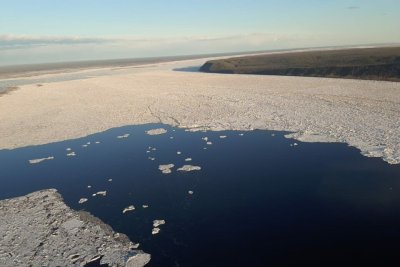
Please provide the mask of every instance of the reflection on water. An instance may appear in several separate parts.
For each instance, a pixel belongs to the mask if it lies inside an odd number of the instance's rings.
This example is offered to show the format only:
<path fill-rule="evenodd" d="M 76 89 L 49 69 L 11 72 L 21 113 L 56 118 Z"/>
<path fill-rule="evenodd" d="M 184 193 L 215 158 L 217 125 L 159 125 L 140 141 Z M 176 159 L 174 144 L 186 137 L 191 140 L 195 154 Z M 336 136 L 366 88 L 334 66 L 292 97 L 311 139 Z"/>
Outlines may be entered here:
<path fill-rule="evenodd" d="M 0 151 L 0 199 L 21 195 L 44 188 L 57 188 L 71 208 L 87 210 L 113 227 L 116 231 L 126 233 L 132 240 L 141 244 L 140 248 L 152 254 L 151 266 L 283 266 L 307 263 L 311 266 L 389 263 L 397 261 L 397 244 L 400 237 L 400 167 L 389 165 L 379 159 L 362 157 L 357 150 L 342 144 L 313 144 L 299 143 L 296 147 L 293 140 L 285 139 L 282 132 L 256 131 L 242 133 L 234 131 L 193 133 L 163 125 L 144 125 L 118 128 L 79 139 L 39 146 Z M 165 135 L 147 136 L 146 130 L 163 127 L 169 131 Z M 201 170 L 178 173 L 177 169 L 188 164 L 200 166 Z M 153 220 L 165 220 L 158 234 L 152 236 Z M 171 174 L 164 174 L 158 169 L 161 164 L 174 164 Z M 36 164 L 29 164 L 28 160 L 55 157 Z M 132 204 L 136 208 L 127 212 L 121 212 Z M 106 190 L 106 196 L 92 194 Z M 88 202 L 77 203 L 82 198 L 87 198 Z M 66 156 L 74 151 L 77 156 Z"/>

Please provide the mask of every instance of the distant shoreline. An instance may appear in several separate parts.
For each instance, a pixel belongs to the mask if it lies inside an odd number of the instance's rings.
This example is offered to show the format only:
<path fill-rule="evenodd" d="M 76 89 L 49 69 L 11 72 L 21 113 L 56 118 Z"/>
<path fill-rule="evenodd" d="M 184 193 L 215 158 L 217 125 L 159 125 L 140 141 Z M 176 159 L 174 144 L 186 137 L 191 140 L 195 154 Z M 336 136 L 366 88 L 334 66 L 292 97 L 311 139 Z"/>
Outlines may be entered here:
<path fill-rule="evenodd" d="M 102 68 L 116 68 L 137 66 L 178 61 L 190 60 L 213 57 L 243 55 L 250 55 L 260 52 L 248 52 L 246 53 L 240 52 L 234 53 L 224 53 L 214 54 L 192 55 L 174 56 L 158 57 L 138 58 L 120 59 L 95 60 L 85 61 L 68 62 L 48 63 L 34 64 L 18 65 L 0 66 L 0 79 L 23 78 L 46 74 L 55 74 L 72 72 L 82 70 Z"/>
<path fill-rule="evenodd" d="M 334 50 L 308 51 L 263 55 L 248 56 L 214 60 L 206 62 L 200 69 L 200 71 L 211 73 L 238 74 L 273 75 L 336 78 L 374 80 L 400 82 L 400 46 L 395 47 L 381 47 L 342 49 Z"/>
<path fill-rule="evenodd" d="M 301 51 L 339 50 L 352 48 L 373 47 L 386 47 L 394 46 L 397 44 L 368 44 L 364 45 L 355 45 L 337 46 L 319 47 L 297 48 L 273 49 L 269 50 L 257 51 L 228 52 L 224 53 L 201 54 L 187 55 L 169 56 L 134 58 L 113 59 L 80 61 L 47 63 L 10 65 L 0 66 L 0 79 L 23 78 L 46 74 L 54 74 L 65 73 L 82 70 L 99 68 L 126 67 L 163 63 L 177 61 L 191 60 L 205 58 L 230 56 L 234 57 L 239 56 L 247 56 L 263 54 L 292 52 Z"/>

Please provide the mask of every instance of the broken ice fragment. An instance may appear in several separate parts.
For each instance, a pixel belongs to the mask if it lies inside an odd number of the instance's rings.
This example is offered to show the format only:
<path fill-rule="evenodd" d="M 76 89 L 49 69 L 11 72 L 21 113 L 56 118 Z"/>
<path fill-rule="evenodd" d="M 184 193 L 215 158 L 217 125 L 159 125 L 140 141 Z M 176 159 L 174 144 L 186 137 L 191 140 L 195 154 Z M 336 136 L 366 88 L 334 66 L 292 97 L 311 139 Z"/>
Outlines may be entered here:
<path fill-rule="evenodd" d="M 52 156 L 48 156 L 50 157 L 44 158 L 35 159 L 29 160 L 30 165 L 31 164 L 36 164 L 47 160 L 51 160 L 55 158 Z"/>
<path fill-rule="evenodd" d="M 106 196 L 107 192 L 105 191 L 100 191 L 92 195 L 93 196 L 101 195 L 102 196 Z"/>
<path fill-rule="evenodd" d="M 153 223 L 153 227 L 157 228 L 158 227 L 165 224 L 166 223 L 165 220 L 154 220 Z"/>
<path fill-rule="evenodd" d="M 82 204 L 88 201 L 88 199 L 86 198 L 82 198 L 77 202 L 80 204 Z"/>
<path fill-rule="evenodd" d="M 156 228 L 158 227 L 152 229 L 152 234 L 155 235 L 159 233 L 160 232 L 160 228 Z"/>
<path fill-rule="evenodd" d="M 185 165 L 180 168 L 176 170 L 181 171 L 188 172 L 193 171 L 197 171 L 201 170 L 201 167 L 199 166 L 187 165 Z"/>
<path fill-rule="evenodd" d="M 123 210 L 123 214 L 125 214 L 127 212 L 135 210 L 135 207 L 132 205 L 129 206 Z"/>
<path fill-rule="evenodd" d="M 168 174 L 172 172 L 172 170 L 171 169 L 176 165 L 172 164 L 167 164 L 163 165 L 159 165 L 159 170 L 164 174 Z"/>

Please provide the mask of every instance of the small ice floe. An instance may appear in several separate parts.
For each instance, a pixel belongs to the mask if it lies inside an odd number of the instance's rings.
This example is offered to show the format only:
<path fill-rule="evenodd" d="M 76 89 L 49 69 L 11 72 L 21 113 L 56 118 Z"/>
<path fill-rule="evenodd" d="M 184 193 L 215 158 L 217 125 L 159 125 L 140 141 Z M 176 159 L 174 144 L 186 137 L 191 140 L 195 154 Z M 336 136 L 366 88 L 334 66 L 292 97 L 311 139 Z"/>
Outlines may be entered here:
<path fill-rule="evenodd" d="M 155 228 L 165 224 L 166 223 L 165 220 L 154 220 L 153 223 L 153 227 L 155 227 Z"/>
<path fill-rule="evenodd" d="M 109 180 L 108 178 L 108 182 L 112 182 L 114 180 L 110 178 Z"/>
<path fill-rule="evenodd" d="M 186 158 L 185 161 L 187 162 L 192 161 L 192 158 Z"/>
<path fill-rule="evenodd" d="M 100 141 L 96 141 L 95 144 L 100 144 Z"/>
<path fill-rule="evenodd" d="M 76 156 L 76 153 L 75 152 L 71 152 L 66 154 L 69 158 L 70 157 Z"/>
<path fill-rule="evenodd" d="M 240 133 L 239 136 L 244 136 L 244 134 L 242 133 Z"/>
<path fill-rule="evenodd" d="M 177 151 L 177 155 L 181 155 L 182 153 L 183 152 Z"/>
<path fill-rule="evenodd" d="M 32 164 L 37 164 L 47 160 L 52 160 L 55 158 L 52 156 L 48 156 L 50 157 L 35 159 L 29 160 L 29 163 Z"/>
<path fill-rule="evenodd" d="M 164 165 L 159 165 L 159 170 L 164 174 L 169 174 L 173 171 L 171 169 L 176 166 L 173 164 L 166 164 Z"/>
<path fill-rule="evenodd" d="M 158 150 L 155 148 L 150 149 L 153 151 L 154 151 Z"/>
<path fill-rule="evenodd" d="M 127 138 L 131 135 L 129 134 L 125 134 L 123 135 L 117 136 L 118 139 L 122 139 Z"/>
<path fill-rule="evenodd" d="M 150 207 L 149 206 L 145 204 L 141 206 L 143 207 L 142 208 L 146 209 L 146 208 Z"/>
<path fill-rule="evenodd" d="M 156 227 L 157 228 L 153 228 L 152 231 L 152 235 L 155 235 L 159 233 L 160 232 L 160 228 Z"/>
<path fill-rule="evenodd" d="M 188 191 L 189 196 L 190 195 L 193 195 L 194 193 L 194 192 L 190 190 L 191 191 Z"/>
<path fill-rule="evenodd" d="M 141 243 L 137 243 L 133 244 L 130 246 L 132 249 L 135 249 L 139 248 L 140 244 Z"/>
<path fill-rule="evenodd" d="M 146 153 L 150 153 L 152 151 L 148 150 L 147 149 Z"/>
<path fill-rule="evenodd" d="M 221 139 L 224 139 L 228 137 L 226 135 L 222 135 L 218 137 Z"/>
<path fill-rule="evenodd" d="M 156 128 L 158 129 L 153 129 L 146 131 L 146 134 L 154 136 L 152 135 L 159 135 L 167 133 L 167 130 L 163 128 Z"/>
<path fill-rule="evenodd" d="M 207 150 L 207 147 L 204 147 L 203 150 Z"/>
<path fill-rule="evenodd" d="M 127 212 L 129 212 L 135 210 L 135 207 L 132 205 L 129 206 L 123 209 L 122 213 L 125 214 Z"/>
<path fill-rule="evenodd" d="M 154 235 L 159 233 L 160 232 L 160 228 L 158 227 L 165 224 L 165 220 L 155 220 L 153 221 L 153 225 L 152 234 Z"/>
<path fill-rule="evenodd" d="M 156 159 L 153 157 L 148 157 L 149 160 L 154 161 Z"/>
<path fill-rule="evenodd" d="M 173 135 L 172 137 L 171 135 L 170 139 L 174 139 Z"/>
<path fill-rule="evenodd" d="M 193 171 L 197 171 L 201 170 L 201 167 L 199 166 L 187 165 L 186 165 L 182 166 L 183 167 L 176 169 L 179 171 L 188 172 Z"/>
<path fill-rule="evenodd" d="M 83 144 L 85 145 L 83 145 L 81 146 L 85 148 L 89 146 L 87 144 Z"/>
<path fill-rule="evenodd" d="M 73 149 L 69 148 L 66 148 L 66 151 L 71 151 Z"/>
<path fill-rule="evenodd" d="M 276 134 L 271 134 L 272 137 L 276 136 L 274 135 Z"/>
<path fill-rule="evenodd" d="M 297 146 L 298 146 L 298 143 L 295 143 L 292 145 Z"/>
<path fill-rule="evenodd" d="M 90 145 L 91 143 L 92 142 L 87 142 L 86 145 Z"/>
<path fill-rule="evenodd" d="M 202 140 L 204 140 L 206 142 L 209 140 L 208 137 L 203 137 Z"/>
<path fill-rule="evenodd" d="M 90 185 L 88 185 L 87 188 L 89 188 L 89 189 L 93 187 Z"/>
<path fill-rule="evenodd" d="M 99 195 L 103 196 L 106 196 L 107 192 L 105 191 L 100 191 L 91 195 L 94 197 Z"/>
<path fill-rule="evenodd" d="M 210 141 L 209 141 L 205 144 L 210 145 L 214 144 Z"/>
<path fill-rule="evenodd" d="M 82 198 L 77 202 L 80 204 L 82 204 L 88 201 L 88 199 L 86 198 Z"/>

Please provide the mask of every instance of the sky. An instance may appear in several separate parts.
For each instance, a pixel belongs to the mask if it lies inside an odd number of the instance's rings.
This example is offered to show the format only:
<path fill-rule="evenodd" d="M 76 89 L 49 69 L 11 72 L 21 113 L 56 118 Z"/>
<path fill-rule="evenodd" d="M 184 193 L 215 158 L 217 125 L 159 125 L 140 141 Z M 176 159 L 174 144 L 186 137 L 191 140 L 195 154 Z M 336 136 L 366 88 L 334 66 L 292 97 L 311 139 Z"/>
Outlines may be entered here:
<path fill-rule="evenodd" d="M 394 0 L 161 0 L 0 0 L 0 65 L 8 65 L 85 60 L 167 56 L 266 50 L 309 47 L 388 43 L 400 43 L 400 0 Z"/>

